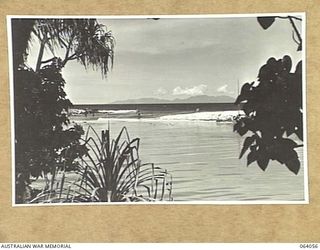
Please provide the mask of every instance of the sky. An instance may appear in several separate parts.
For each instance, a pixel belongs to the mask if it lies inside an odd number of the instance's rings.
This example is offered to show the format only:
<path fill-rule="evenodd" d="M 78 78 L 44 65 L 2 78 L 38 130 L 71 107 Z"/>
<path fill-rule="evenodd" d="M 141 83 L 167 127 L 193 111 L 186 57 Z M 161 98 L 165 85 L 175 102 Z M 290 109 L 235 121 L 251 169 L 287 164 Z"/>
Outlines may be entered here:
<path fill-rule="evenodd" d="M 269 29 L 263 30 L 255 17 L 243 17 L 205 18 L 161 18 L 157 20 L 144 18 L 134 19 L 98 19 L 99 22 L 105 24 L 108 30 L 111 30 L 116 42 L 115 51 L 115 62 L 106 79 L 102 78 L 100 71 L 85 70 L 83 66 L 74 61 L 68 63 L 62 73 L 66 81 L 66 92 L 71 101 L 76 104 L 110 103 L 121 100 L 143 98 L 158 98 L 167 99 L 184 98 L 197 95 L 227 95 L 236 98 L 238 91 L 238 82 L 242 84 L 256 80 L 259 69 L 270 57 L 281 58 L 285 55 L 291 56 L 294 66 L 302 57 L 302 53 L 297 51 L 297 46 L 292 37 L 292 27 L 288 19 L 277 19 Z M 37 44 L 33 44 L 29 58 L 29 65 L 34 68 L 37 51 Z M 301 22 L 296 21 L 297 25 L 301 32 Z"/>

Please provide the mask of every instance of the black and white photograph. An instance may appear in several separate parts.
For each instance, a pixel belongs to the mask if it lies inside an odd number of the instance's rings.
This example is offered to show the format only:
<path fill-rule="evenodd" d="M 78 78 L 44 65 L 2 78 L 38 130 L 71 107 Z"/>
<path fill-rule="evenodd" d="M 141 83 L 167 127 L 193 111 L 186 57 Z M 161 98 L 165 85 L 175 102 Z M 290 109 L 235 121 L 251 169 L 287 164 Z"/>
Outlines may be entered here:
<path fill-rule="evenodd" d="M 7 16 L 9 48 L 12 156 L 12 206 L 61 205 L 166 204 L 307 204 L 309 200 L 308 191 L 306 111 L 305 13 L 260 13 L 254 14 L 213 15 L 105 16 Z"/>

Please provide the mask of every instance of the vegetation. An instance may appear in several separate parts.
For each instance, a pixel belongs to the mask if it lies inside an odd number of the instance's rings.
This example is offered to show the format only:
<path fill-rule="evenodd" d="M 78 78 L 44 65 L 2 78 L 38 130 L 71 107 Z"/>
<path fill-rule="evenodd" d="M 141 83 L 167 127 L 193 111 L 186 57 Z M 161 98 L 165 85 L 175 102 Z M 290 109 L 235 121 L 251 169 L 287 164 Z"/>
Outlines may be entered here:
<path fill-rule="evenodd" d="M 288 19 L 293 29 L 292 36 L 293 41 L 298 45 L 297 50 L 297 51 L 301 51 L 302 49 L 302 39 L 298 29 L 295 23 L 295 19 L 297 21 L 302 21 L 302 19 L 298 17 L 292 16 L 288 15 L 290 16 L 271 16 L 257 17 L 257 20 L 263 29 L 267 29 L 274 23 L 276 19 Z"/>
<path fill-rule="evenodd" d="M 298 139 L 303 142 L 303 115 L 302 92 L 302 60 L 298 63 L 294 70 L 292 70 L 292 61 L 290 57 L 286 55 L 281 59 L 270 58 L 260 69 L 257 82 L 245 83 L 242 87 L 241 92 L 234 104 L 242 104 L 242 108 L 246 115 L 246 117 L 239 118 L 234 126 L 234 131 L 238 132 L 241 136 L 246 135 L 249 131 L 250 135 L 245 140 L 240 155 L 240 159 L 248 149 L 247 164 L 248 165 L 256 161 L 258 165 L 262 170 L 266 169 L 270 160 L 275 160 L 283 164 L 291 171 L 296 174 L 300 171 L 300 163 L 295 148 L 303 146 L 295 141 Z M 265 30 L 270 27 L 277 17 L 259 17 L 258 21 Z M 298 38 L 298 42 L 293 38 L 298 43 L 298 50 L 302 49 L 302 39 L 292 19 L 302 20 L 298 18 L 289 16 L 284 18 L 290 19 L 290 21 Z M 294 134 L 296 138 L 292 137 Z"/>
<path fill-rule="evenodd" d="M 109 130 L 103 131 L 100 138 L 91 126 L 89 126 L 85 137 L 82 141 L 81 146 L 84 153 L 77 159 L 75 181 L 67 182 L 64 168 L 59 177 L 54 173 L 47 188 L 37 195 L 30 203 L 82 202 L 124 202 L 155 201 L 172 200 L 172 178 L 167 171 L 153 165 L 155 164 L 142 164 L 138 154 L 139 146 L 139 139 L 137 138 L 130 140 L 127 130 L 124 126 L 116 139 L 112 140 L 110 138 Z M 63 187 L 68 184 L 67 188 Z"/>
<path fill-rule="evenodd" d="M 80 138 L 83 133 L 81 126 L 70 127 L 68 119 L 65 112 L 71 103 L 66 97 L 63 88 L 65 83 L 58 69 L 52 66 L 42 68 L 38 73 L 28 69 L 18 70 L 15 75 L 15 86 L 14 90 L 15 96 L 15 148 L 16 194 L 16 201 L 20 203 L 27 199 L 31 198 L 30 195 L 26 196 L 25 189 L 30 190 L 27 185 L 35 178 L 46 175 L 54 170 L 57 164 L 61 164 L 68 159 L 63 158 L 61 153 L 67 149 L 76 149 Z"/>
<path fill-rule="evenodd" d="M 86 67 L 91 66 L 95 69 L 100 69 L 104 77 L 113 61 L 113 51 L 114 41 L 112 36 L 103 25 L 99 24 L 96 19 L 12 19 L 13 64 L 14 76 L 14 94 L 15 104 L 14 109 L 15 117 L 15 145 L 16 203 L 23 203 L 29 200 L 34 195 L 29 186 L 32 180 L 41 176 L 45 177 L 49 173 L 53 174 L 58 166 L 67 162 L 73 162 L 73 158 L 65 158 L 63 152 L 73 149 L 75 153 L 71 156 L 78 157 L 82 152 L 77 152 L 79 141 L 83 131 L 80 126 L 71 126 L 66 113 L 71 104 L 64 91 L 65 82 L 61 73 L 62 69 L 69 61 L 76 60 Z M 26 64 L 28 47 L 31 40 L 38 42 L 40 46 L 36 66 L 32 68 Z M 45 51 L 49 51 L 53 55 L 48 59 L 44 59 Z M 60 53 L 63 57 L 57 57 Z"/>
<path fill-rule="evenodd" d="M 113 63 L 114 40 L 110 32 L 94 19 L 12 19 L 14 83 L 15 113 L 15 147 L 16 203 L 59 202 L 99 202 L 172 200 L 171 193 L 171 176 L 165 171 L 151 164 L 142 164 L 138 156 L 139 139 L 130 140 L 126 127 L 122 130 L 116 140 L 110 140 L 109 131 L 103 131 L 101 139 L 90 126 L 85 134 L 81 126 L 75 124 L 71 125 L 66 112 L 72 105 L 64 90 L 65 83 L 61 71 L 69 61 L 76 60 L 86 68 L 91 65 L 95 69 L 100 69 L 102 76 L 106 76 Z M 31 40 L 38 42 L 40 46 L 36 64 L 33 69 L 26 63 L 28 48 Z M 44 184 L 41 191 L 32 187 L 32 181 L 43 176 Z M 53 55 L 45 59 L 45 51 L 49 51 Z"/>

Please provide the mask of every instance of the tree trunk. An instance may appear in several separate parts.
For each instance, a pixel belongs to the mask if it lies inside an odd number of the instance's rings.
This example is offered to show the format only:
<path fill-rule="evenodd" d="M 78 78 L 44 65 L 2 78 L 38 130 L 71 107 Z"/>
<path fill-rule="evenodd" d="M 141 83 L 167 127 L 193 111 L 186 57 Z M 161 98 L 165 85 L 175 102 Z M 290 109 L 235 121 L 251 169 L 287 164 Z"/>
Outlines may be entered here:
<path fill-rule="evenodd" d="M 44 41 L 41 41 L 41 44 L 38 56 L 36 67 L 36 72 L 38 72 L 40 70 L 42 59 L 44 53 L 45 43 Z"/>

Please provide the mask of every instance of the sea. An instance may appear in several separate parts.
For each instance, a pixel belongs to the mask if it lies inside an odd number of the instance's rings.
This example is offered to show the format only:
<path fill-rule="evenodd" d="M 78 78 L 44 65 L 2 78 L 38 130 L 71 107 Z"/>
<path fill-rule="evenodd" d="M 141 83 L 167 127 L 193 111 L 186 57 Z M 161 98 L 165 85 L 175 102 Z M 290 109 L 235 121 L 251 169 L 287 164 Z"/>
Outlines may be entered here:
<path fill-rule="evenodd" d="M 179 202 L 189 202 L 248 203 L 273 203 L 300 202 L 306 200 L 305 185 L 305 167 L 303 153 L 303 148 L 298 148 L 298 153 L 301 163 L 301 169 L 296 176 L 283 165 L 275 161 L 270 161 L 267 169 L 263 172 L 254 162 L 247 167 L 246 154 L 239 160 L 239 155 L 245 138 L 233 132 L 233 122 L 218 122 L 214 119 L 201 119 L 202 115 L 206 117 L 211 114 L 227 114 L 234 115 L 240 112 L 238 107 L 231 103 L 201 103 L 183 104 L 133 104 L 75 105 L 74 109 L 80 109 L 88 111 L 84 114 L 71 116 L 71 121 L 81 124 L 85 129 L 90 125 L 97 131 L 109 129 L 112 138 L 115 138 L 123 127 L 127 128 L 131 139 L 140 137 L 140 144 L 139 153 L 142 163 L 153 163 L 157 166 L 167 170 L 173 176 L 173 200 Z"/>

